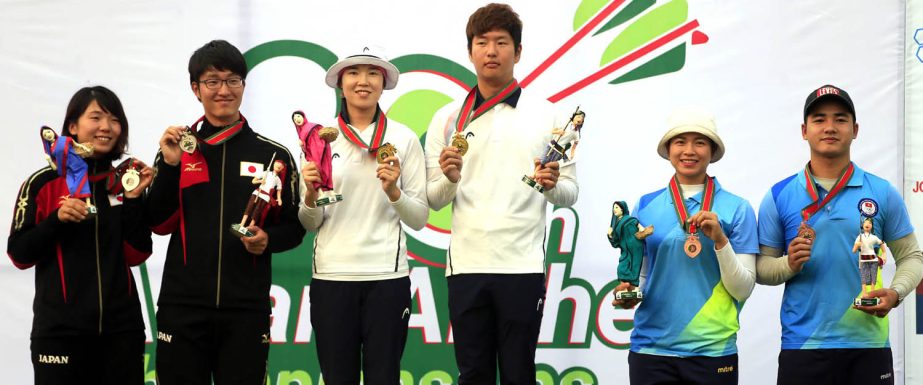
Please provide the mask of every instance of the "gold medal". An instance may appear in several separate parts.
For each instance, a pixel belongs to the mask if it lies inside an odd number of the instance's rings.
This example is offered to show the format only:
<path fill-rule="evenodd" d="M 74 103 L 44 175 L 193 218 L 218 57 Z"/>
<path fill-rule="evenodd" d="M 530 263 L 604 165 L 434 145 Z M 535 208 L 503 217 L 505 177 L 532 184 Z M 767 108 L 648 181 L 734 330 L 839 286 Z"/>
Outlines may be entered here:
<path fill-rule="evenodd" d="M 450 145 L 459 149 L 459 155 L 464 156 L 469 148 L 469 144 L 463 135 L 459 132 L 454 135 Z"/>
<path fill-rule="evenodd" d="M 397 151 L 393 145 L 389 143 L 385 143 L 379 147 L 376 151 L 376 158 L 378 163 L 381 164 L 388 163 L 384 160 L 389 157 L 396 155 Z"/>
<path fill-rule="evenodd" d="M 190 154 L 194 153 L 197 147 L 197 140 L 195 136 L 191 132 L 188 127 L 183 133 L 180 140 L 179 145 L 182 151 Z"/>
<path fill-rule="evenodd" d="M 121 176 L 121 182 L 124 188 L 124 191 L 128 192 L 132 191 L 137 188 L 140 182 L 140 173 L 134 168 L 130 168 Z"/>
<path fill-rule="evenodd" d="M 699 238 L 694 234 L 690 234 L 687 238 L 684 244 L 684 250 L 687 256 L 691 258 L 695 258 L 700 252 L 702 247 Z"/>

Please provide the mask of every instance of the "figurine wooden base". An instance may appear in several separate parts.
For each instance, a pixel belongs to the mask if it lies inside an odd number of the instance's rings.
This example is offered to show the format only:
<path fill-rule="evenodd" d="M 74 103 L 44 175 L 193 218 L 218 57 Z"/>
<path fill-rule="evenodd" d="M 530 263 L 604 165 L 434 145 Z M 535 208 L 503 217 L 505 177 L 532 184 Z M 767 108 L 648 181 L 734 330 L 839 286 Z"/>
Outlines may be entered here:
<path fill-rule="evenodd" d="M 325 197 L 315 200 L 315 207 L 319 207 L 343 201 L 343 196 L 340 194 L 336 194 L 333 196 L 329 196 Z"/>
<path fill-rule="evenodd" d="M 239 237 L 251 237 L 255 235 L 254 233 L 250 231 L 245 227 L 239 224 L 235 223 L 235 224 L 231 225 L 230 231 L 234 236 Z"/>
<path fill-rule="evenodd" d="M 856 298 L 854 301 L 854 305 L 857 306 L 877 306 L 880 302 L 880 298 L 875 297 L 873 298 Z"/>
<path fill-rule="evenodd" d="M 530 176 L 524 175 L 522 179 L 522 181 L 540 193 L 544 193 L 544 187 L 534 180 Z"/>
<path fill-rule="evenodd" d="M 615 293 L 615 297 L 619 300 L 625 300 L 632 299 L 643 300 L 643 295 L 640 290 L 636 289 L 632 290 L 619 291 Z"/>
<path fill-rule="evenodd" d="M 87 213 L 84 220 L 90 220 L 94 219 L 97 215 L 98 211 L 96 206 L 91 204 L 87 204 L 86 209 L 87 207 Z"/>

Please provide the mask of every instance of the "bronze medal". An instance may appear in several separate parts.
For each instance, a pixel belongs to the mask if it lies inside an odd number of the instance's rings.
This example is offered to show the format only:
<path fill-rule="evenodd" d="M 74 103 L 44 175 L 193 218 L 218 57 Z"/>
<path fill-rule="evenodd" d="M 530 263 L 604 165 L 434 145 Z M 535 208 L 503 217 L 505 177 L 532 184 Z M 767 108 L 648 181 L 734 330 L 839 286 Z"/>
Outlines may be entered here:
<path fill-rule="evenodd" d="M 700 253 L 702 246 L 700 241 L 698 237 L 694 234 L 690 234 L 687 238 L 684 244 L 684 250 L 686 254 L 689 258 L 695 258 Z"/>
<path fill-rule="evenodd" d="M 376 158 L 378 163 L 382 164 L 386 163 L 385 159 L 391 156 L 396 155 L 397 151 L 393 145 L 389 143 L 385 143 L 379 147 L 376 151 Z"/>
<path fill-rule="evenodd" d="M 469 147 L 469 143 L 461 133 L 457 133 L 452 137 L 451 145 L 459 149 L 459 154 L 464 157 Z"/>
<path fill-rule="evenodd" d="M 797 231 L 798 237 L 813 241 L 816 237 L 816 231 L 805 222 L 802 222 Z"/>
<path fill-rule="evenodd" d="M 197 147 L 197 140 L 195 136 L 191 132 L 188 128 L 183 133 L 180 140 L 179 145 L 182 151 L 190 154 L 194 153 Z"/>

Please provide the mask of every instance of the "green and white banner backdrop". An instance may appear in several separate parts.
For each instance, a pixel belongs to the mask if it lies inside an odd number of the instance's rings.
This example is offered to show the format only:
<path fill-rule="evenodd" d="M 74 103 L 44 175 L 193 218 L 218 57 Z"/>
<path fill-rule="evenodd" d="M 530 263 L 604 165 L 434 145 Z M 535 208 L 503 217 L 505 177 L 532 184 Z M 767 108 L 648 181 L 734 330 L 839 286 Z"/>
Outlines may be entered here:
<path fill-rule="evenodd" d="M 904 63 L 905 94 L 904 107 L 904 169 L 903 192 L 915 229 L 923 229 L 923 0 L 909 0 L 906 5 L 904 47 L 905 56 Z M 908 296 L 904 302 L 905 322 L 905 352 L 906 384 L 923 384 L 923 283 L 916 288 L 915 296 Z"/>
<path fill-rule="evenodd" d="M 714 112 L 728 154 L 708 170 L 728 189 L 757 205 L 772 184 L 802 169 L 809 150 L 798 132 L 805 95 L 826 82 L 848 89 L 856 102 L 861 130 L 852 150 L 855 161 L 863 168 L 905 188 L 920 229 L 923 169 L 920 102 L 923 98 L 918 48 L 923 38 L 912 33 L 923 26 L 921 1 L 801 1 L 573 0 L 540 2 L 517 0 L 511 4 L 524 21 L 523 52 L 515 71 L 526 92 L 548 98 L 564 111 L 580 106 L 588 114 L 579 156 L 580 198 L 574 208 L 549 208 L 547 255 L 547 302 L 536 360 L 540 384 L 615 384 L 627 382 L 627 355 L 634 312 L 610 307 L 618 256 L 605 239 L 612 200 L 628 200 L 632 206 L 642 194 L 664 188 L 673 169 L 654 152 L 669 112 L 680 106 L 698 106 Z M 186 66 L 190 53 L 212 38 L 227 39 L 244 51 L 251 69 L 242 109 L 256 130 L 299 151 L 289 114 L 302 108 L 312 121 L 334 124 L 337 94 L 323 83 L 325 69 L 360 46 L 382 45 L 403 74 L 397 89 L 385 92 L 381 103 L 389 115 L 422 135 L 434 113 L 462 97 L 476 79 L 466 53 L 466 18 L 483 2 L 430 0 L 384 1 L 101 1 L 0 1 L 0 104 L 5 120 L 0 165 L 3 169 L 0 202 L 15 203 L 16 188 L 32 172 L 44 165 L 37 129 L 44 124 L 59 128 L 70 96 L 81 86 L 103 84 L 120 95 L 131 123 L 131 155 L 151 162 L 166 126 L 191 123 L 203 113 L 189 88 Z M 451 212 L 432 212 L 426 230 L 408 232 L 414 305 L 403 363 L 403 384 L 451 384 L 457 382 L 443 271 Z M 274 257 L 272 346 L 269 367 L 269 384 L 321 384 L 308 314 L 312 233 L 299 248 Z M 29 349 L 34 272 L 0 263 L 0 376 L 4 383 L 31 384 Z M 758 286 L 743 309 L 739 339 L 741 384 L 774 384 L 780 340 L 779 310 L 782 288 Z M 912 297 L 891 316 L 897 384 L 904 383 L 905 368 L 921 368 L 921 343 L 915 317 L 904 327 L 904 311 L 914 309 Z M 143 286 L 149 355 L 146 377 L 154 383 L 151 329 L 167 238 L 156 237 L 154 257 L 133 273 Z M 12 210 L 0 213 L 0 222 L 11 222 Z M 916 383 L 923 384 L 920 372 L 909 371 Z M 893 274 L 893 263 L 885 271 L 886 283 Z"/>

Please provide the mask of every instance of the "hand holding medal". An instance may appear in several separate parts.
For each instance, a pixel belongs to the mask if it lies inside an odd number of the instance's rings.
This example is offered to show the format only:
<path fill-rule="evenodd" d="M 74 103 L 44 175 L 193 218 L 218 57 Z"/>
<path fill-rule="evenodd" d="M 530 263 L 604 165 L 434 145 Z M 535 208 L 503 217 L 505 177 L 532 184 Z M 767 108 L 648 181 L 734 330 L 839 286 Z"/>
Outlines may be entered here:
<path fill-rule="evenodd" d="M 190 147 L 189 140 L 185 138 L 192 134 L 188 134 L 189 126 L 169 126 L 164 132 L 159 142 L 161 155 L 165 163 L 172 166 L 179 166 L 182 155 L 184 151 L 183 146 Z M 193 141 L 192 146 L 192 151 L 197 143 Z M 181 144 L 186 140 L 187 144 Z"/>
<path fill-rule="evenodd" d="M 713 204 L 715 189 L 714 182 L 711 177 L 706 175 L 705 184 L 700 212 L 705 212 L 708 214 L 703 214 L 694 222 L 690 216 L 686 207 L 681 188 L 676 176 L 671 179 L 669 188 L 680 225 L 685 229 L 688 235 L 682 249 L 689 258 L 696 258 L 701 251 L 702 245 L 697 234 L 697 224 L 702 223 L 702 216 L 709 218 L 713 216 L 716 223 L 718 218 L 712 213 L 709 213 Z M 723 234 L 719 224 L 715 223 L 719 231 Z M 712 229 L 709 231 L 716 231 Z"/>
<path fill-rule="evenodd" d="M 142 162 L 134 158 L 129 158 L 116 167 L 116 171 L 120 176 L 120 180 L 126 198 L 136 198 L 140 196 L 147 187 L 151 184 L 153 177 L 153 170 Z"/>
<path fill-rule="evenodd" d="M 382 188 L 391 202 L 395 202 L 401 197 L 401 192 L 397 185 L 397 181 L 401 178 L 401 167 L 396 148 L 389 143 L 386 143 L 376 150 L 376 159 L 378 163 L 376 171 L 376 176 L 382 183 Z"/>
<path fill-rule="evenodd" d="M 717 251 L 723 248 L 728 244 L 728 239 L 722 228 L 717 214 L 711 211 L 700 211 L 689 218 L 689 225 L 690 233 L 695 234 L 697 230 L 701 230 L 701 233 L 710 239 L 714 242 L 714 247 Z"/>

